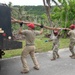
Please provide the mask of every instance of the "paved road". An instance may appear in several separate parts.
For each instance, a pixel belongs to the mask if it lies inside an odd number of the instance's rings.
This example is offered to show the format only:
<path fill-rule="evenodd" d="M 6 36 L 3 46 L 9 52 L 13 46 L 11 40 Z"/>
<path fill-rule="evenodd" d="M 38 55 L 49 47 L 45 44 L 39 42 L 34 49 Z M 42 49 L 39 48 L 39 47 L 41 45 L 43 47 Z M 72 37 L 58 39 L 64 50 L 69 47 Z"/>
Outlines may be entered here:
<path fill-rule="evenodd" d="M 34 66 L 32 61 L 29 55 L 27 58 L 27 60 L 30 67 L 30 72 L 24 75 L 75 75 L 75 59 L 72 59 L 69 57 L 70 53 L 68 49 L 63 49 L 65 50 L 60 50 L 59 53 L 61 56 L 60 58 L 54 61 L 52 61 L 50 60 L 52 56 L 52 52 L 48 52 L 44 53 L 36 54 L 36 56 L 39 62 L 41 67 L 40 70 L 34 70 L 33 67 Z M 0 66 L 1 64 L 0 69 L 0 75 L 23 75 L 19 72 L 22 70 L 22 65 L 20 59 L 20 57 L 15 57 L 13 58 L 0 60 Z"/>

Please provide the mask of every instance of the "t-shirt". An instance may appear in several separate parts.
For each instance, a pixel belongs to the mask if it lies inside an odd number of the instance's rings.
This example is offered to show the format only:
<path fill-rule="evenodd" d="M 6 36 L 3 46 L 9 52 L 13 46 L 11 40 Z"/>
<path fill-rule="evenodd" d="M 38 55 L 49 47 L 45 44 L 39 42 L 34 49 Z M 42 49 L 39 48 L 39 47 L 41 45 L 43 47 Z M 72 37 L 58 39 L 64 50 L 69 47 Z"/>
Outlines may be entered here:
<path fill-rule="evenodd" d="M 23 29 L 22 34 L 25 35 L 26 45 L 34 45 L 35 37 L 36 36 L 40 34 L 40 31 L 32 30 L 24 30 Z"/>

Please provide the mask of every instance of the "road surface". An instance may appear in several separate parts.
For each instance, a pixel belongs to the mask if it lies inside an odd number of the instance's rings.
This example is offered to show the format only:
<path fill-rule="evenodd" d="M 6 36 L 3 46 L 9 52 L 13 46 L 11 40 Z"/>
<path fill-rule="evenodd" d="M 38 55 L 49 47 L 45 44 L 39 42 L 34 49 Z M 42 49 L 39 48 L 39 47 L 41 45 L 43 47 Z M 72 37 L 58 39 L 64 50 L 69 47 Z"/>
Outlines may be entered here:
<path fill-rule="evenodd" d="M 61 57 L 58 59 L 54 61 L 49 60 L 52 58 L 52 52 L 50 51 L 51 52 L 40 53 L 36 53 L 36 56 L 39 62 L 41 67 L 40 66 L 40 70 L 34 70 L 33 67 L 34 65 L 29 55 L 27 58 L 28 64 L 30 68 L 30 72 L 24 75 L 75 75 L 75 59 L 72 59 L 68 56 L 71 54 L 68 48 L 67 49 L 61 50 L 59 50 L 59 53 Z M 0 60 L 0 75 L 23 75 L 20 73 L 22 69 L 22 65 L 20 60 L 20 56 L 16 57 L 15 57 L 8 59 L 4 59 Z"/>

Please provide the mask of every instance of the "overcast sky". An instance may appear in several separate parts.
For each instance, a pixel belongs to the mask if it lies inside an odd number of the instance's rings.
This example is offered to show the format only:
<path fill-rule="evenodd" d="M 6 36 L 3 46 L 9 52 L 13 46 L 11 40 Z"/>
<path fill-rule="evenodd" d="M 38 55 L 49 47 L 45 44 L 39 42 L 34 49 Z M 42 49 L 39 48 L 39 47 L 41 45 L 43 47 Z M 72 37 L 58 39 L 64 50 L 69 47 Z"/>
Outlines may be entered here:
<path fill-rule="evenodd" d="M 7 3 L 12 2 L 13 5 L 43 5 L 43 0 L 0 0 L 0 3 L 4 3 L 9 4 Z"/>
<path fill-rule="evenodd" d="M 39 5 L 43 5 L 43 0 L 0 0 L 0 3 L 4 3 L 9 4 L 7 3 L 12 2 L 12 5 L 35 5 L 35 6 Z M 52 4 L 53 4 L 53 3 L 52 2 Z"/>

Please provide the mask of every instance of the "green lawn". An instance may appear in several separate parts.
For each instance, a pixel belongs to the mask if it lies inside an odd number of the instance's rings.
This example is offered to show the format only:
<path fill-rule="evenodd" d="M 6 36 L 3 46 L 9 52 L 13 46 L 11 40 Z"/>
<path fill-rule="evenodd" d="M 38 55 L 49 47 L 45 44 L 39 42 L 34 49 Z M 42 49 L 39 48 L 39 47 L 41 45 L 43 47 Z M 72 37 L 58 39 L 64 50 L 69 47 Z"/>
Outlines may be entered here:
<path fill-rule="evenodd" d="M 52 41 L 50 42 L 45 42 L 45 41 L 50 39 L 47 38 L 37 38 L 35 42 L 36 48 L 36 52 L 43 52 L 50 51 L 52 47 Z M 15 56 L 19 56 L 21 53 L 23 49 L 22 47 L 22 49 L 10 50 L 6 50 L 5 52 L 5 56 L 4 54 L 3 58 L 7 58 Z M 60 50 L 62 48 L 67 48 L 69 45 L 69 39 L 67 38 L 63 39 L 60 39 L 60 48 L 59 46 Z M 23 42 L 23 48 L 25 44 L 25 43 L 24 39 L 22 42 Z"/>

